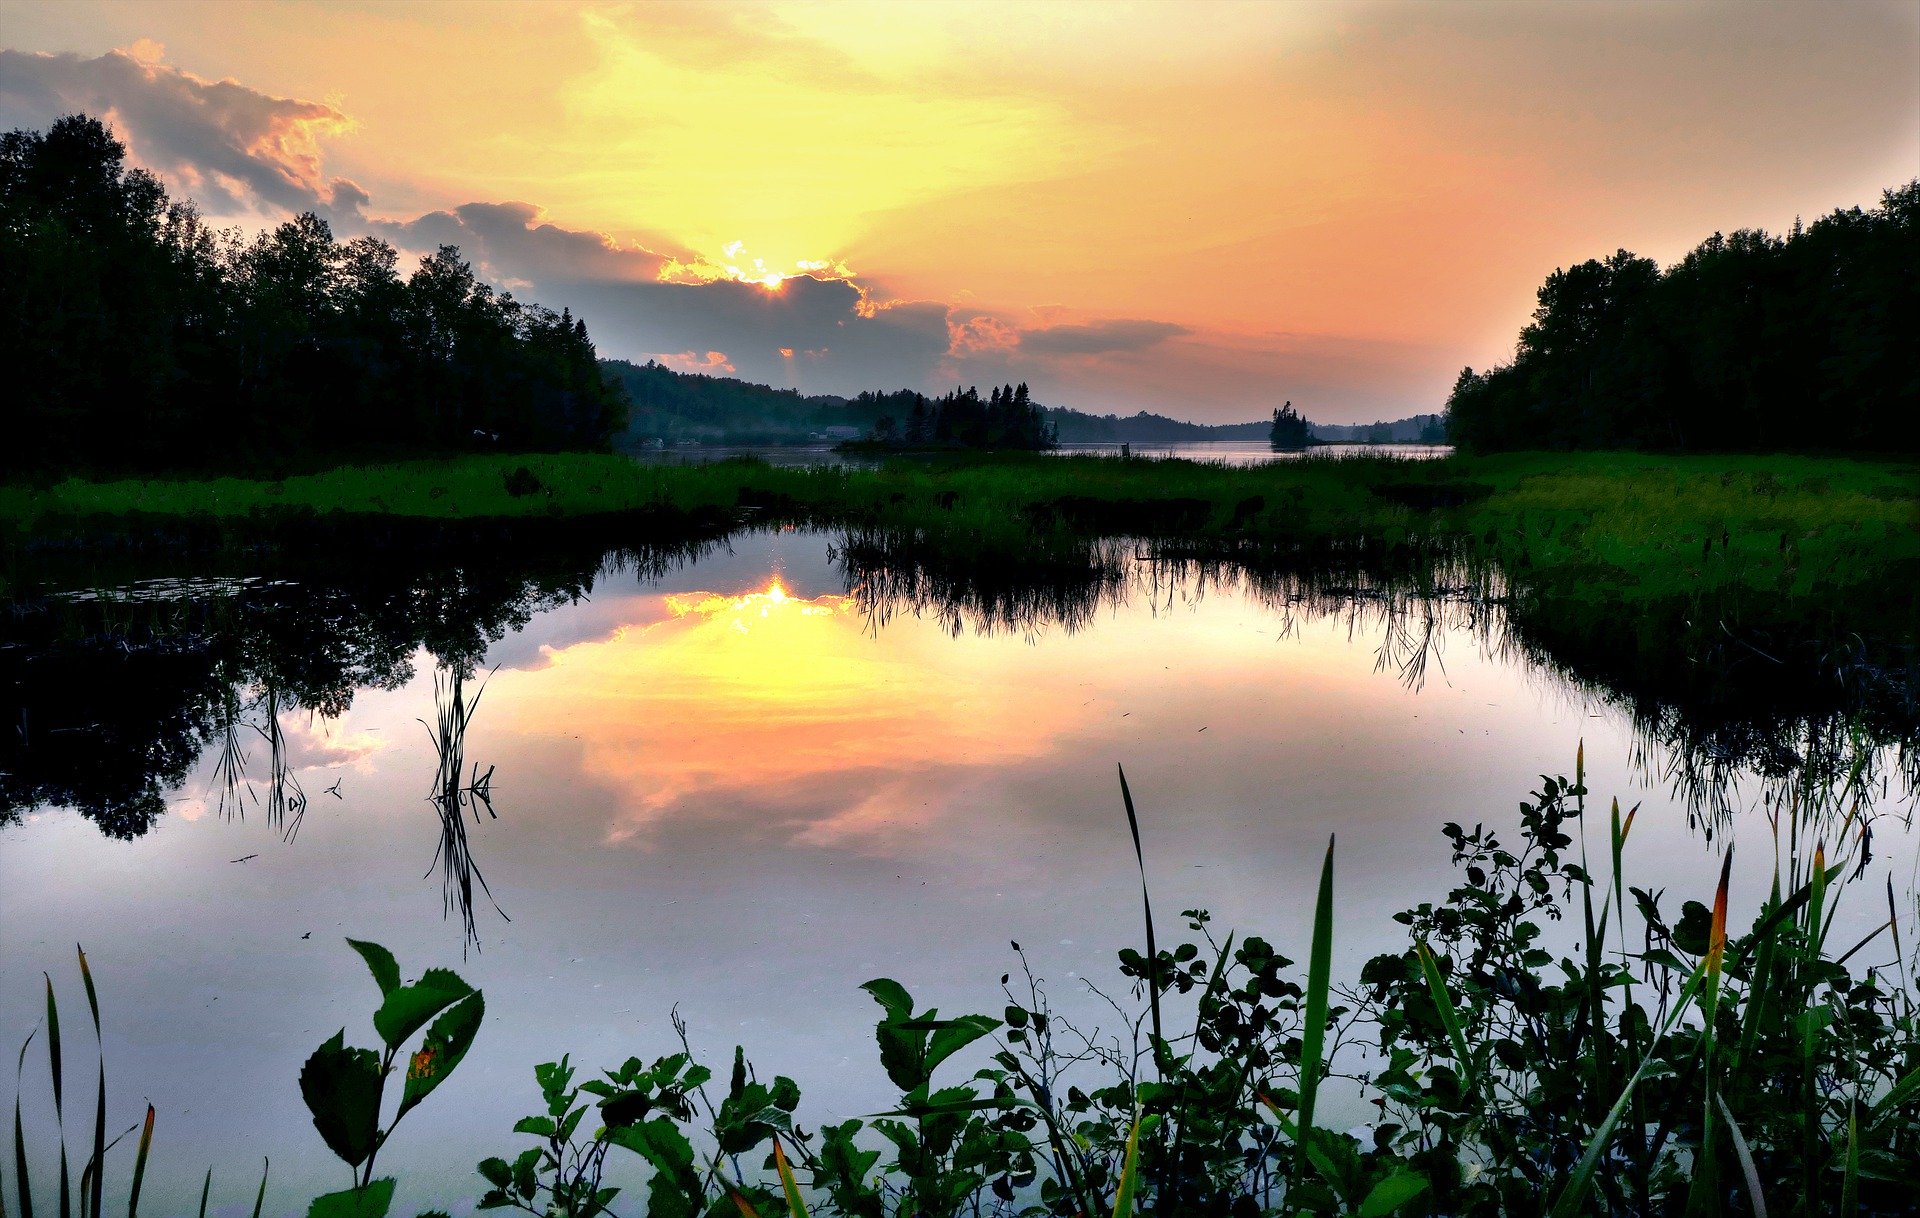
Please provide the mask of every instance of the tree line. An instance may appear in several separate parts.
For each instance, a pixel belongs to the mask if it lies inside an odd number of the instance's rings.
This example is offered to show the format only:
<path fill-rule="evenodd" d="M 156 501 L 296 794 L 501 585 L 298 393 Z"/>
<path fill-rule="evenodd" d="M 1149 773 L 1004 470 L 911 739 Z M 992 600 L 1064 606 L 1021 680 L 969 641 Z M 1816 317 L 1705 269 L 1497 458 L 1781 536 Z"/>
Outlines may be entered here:
<path fill-rule="evenodd" d="M 803 441 L 829 427 L 852 426 L 864 431 L 874 420 L 851 413 L 847 398 L 831 395 L 803 395 L 792 388 L 777 388 L 730 377 L 676 371 L 652 359 L 641 365 L 626 360 L 602 360 L 602 373 L 623 392 L 629 408 L 628 435 L 635 440 L 697 441 L 742 444 L 776 444 Z"/>
<path fill-rule="evenodd" d="M 868 437 L 869 442 L 890 447 L 915 448 L 959 448 L 1043 450 L 1056 446 L 1056 431 L 1046 418 L 1045 409 L 1032 400 L 1028 386 L 1023 383 L 991 388 L 989 397 L 983 400 L 976 387 L 953 390 L 936 399 L 908 389 L 889 393 L 862 392 L 853 402 L 876 413 L 877 419 Z"/>
<path fill-rule="evenodd" d="M 1484 372 L 1462 371 L 1447 403 L 1447 430 L 1453 442 L 1474 450 L 1605 448 L 1675 450 L 1920 450 L 1920 180 L 1885 192 L 1878 207 L 1842 209 L 1780 237 L 1756 229 L 1712 236 L 1670 268 L 1624 251 L 1548 275 L 1511 362 Z"/>
<path fill-rule="evenodd" d="M 125 146 L 95 117 L 61 117 L 45 131 L 15 130 L 0 136 L 0 354 L 9 382 L 0 413 L 0 472 L 268 463 L 298 466 L 329 455 L 490 447 L 549 450 L 599 447 L 623 422 L 623 403 L 601 377 L 584 322 L 482 284 L 456 247 L 442 246 L 403 276 L 399 251 L 378 237 L 337 240 L 325 220 L 309 212 L 253 237 L 211 227 L 190 201 L 172 199 L 151 173 L 127 166 Z"/>

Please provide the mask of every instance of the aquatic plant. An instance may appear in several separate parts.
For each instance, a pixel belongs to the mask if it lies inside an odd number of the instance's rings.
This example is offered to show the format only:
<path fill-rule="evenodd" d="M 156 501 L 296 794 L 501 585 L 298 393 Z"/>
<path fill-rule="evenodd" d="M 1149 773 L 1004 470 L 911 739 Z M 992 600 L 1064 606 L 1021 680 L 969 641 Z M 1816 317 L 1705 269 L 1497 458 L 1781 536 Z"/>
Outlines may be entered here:
<path fill-rule="evenodd" d="M 318 1133 L 353 1175 L 351 1188 L 315 1199 L 308 1218 L 383 1218 L 390 1205 L 396 1181 L 374 1176 L 378 1155 L 400 1122 L 457 1068 L 470 1048 L 484 1016 L 484 996 L 448 969 L 430 968 L 415 982 L 403 982 L 395 957 L 378 944 L 348 939 L 349 945 L 362 957 L 381 993 L 381 1002 L 371 1018 L 382 1045 L 379 1050 L 347 1046 L 344 1028 L 314 1051 L 300 1071 L 299 1086 Z M 403 1063 L 400 1098 L 391 1120 L 382 1127 L 383 1099 L 397 1061 Z M 417 1049 L 402 1053 L 409 1041 L 425 1029 Z"/>

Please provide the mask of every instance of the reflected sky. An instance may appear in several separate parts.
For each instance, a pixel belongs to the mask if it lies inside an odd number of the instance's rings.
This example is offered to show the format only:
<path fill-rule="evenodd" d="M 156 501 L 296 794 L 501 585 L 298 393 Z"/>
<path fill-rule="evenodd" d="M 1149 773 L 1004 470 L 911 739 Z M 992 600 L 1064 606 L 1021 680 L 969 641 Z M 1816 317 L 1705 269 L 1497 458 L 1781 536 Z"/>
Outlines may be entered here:
<path fill-rule="evenodd" d="M 450 964 L 486 990 L 490 1015 L 468 1064 L 403 1126 L 381 1161 L 409 1178 L 402 1206 L 468 1201 L 481 1191 L 467 1165 L 512 1146 L 511 1123 L 535 1104 L 531 1065 L 566 1052 L 590 1066 L 669 1051 L 676 1005 L 711 1064 L 742 1043 L 762 1070 L 796 1077 L 811 1124 L 879 1110 L 888 1097 L 872 1047 L 867 978 L 891 975 L 943 1011 L 1000 1009 L 997 982 L 1018 939 L 1067 1011 L 1092 1016 L 1080 978 L 1117 982 L 1112 953 L 1138 939 L 1138 886 L 1114 771 L 1124 763 L 1139 807 L 1154 899 L 1166 927 L 1195 905 L 1304 959 L 1313 883 L 1328 834 L 1338 832 L 1336 971 L 1352 977 L 1369 954 L 1400 947 L 1392 912 L 1445 894 L 1452 881 L 1439 828 L 1446 820 L 1507 826 L 1541 774 L 1569 772 L 1583 738 L 1594 791 L 1645 803 L 1628 850 L 1631 882 L 1684 898 L 1710 895 L 1720 846 L 1688 830 L 1683 809 L 1636 768 L 1632 724 L 1519 661 L 1490 654 L 1477 630 L 1446 622 L 1422 683 L 1380 661 L 1381 625 L 1364 614 L 1286 615 L 1228 582 L 1119 597 L 1083 628 L 953 633 L 940 614 L 864 613 L 819 534 L 747 536 L 661 580 L 608 573 L 586 600 L 548 610 L 493 646 L 471 684 L 485 683 L 464 747 L 469 763 L 493 772 L 494 818 L 469 824 L 470 841 L 500 908 L 477 911 L 478 948 L 464 960 L 459 918 L 443 919 L 434 877 L 434 664 L 426 655 L 398 689 L 362 690 L 339 718 L 284 711 L 285 756 L 309 802 L 297 839 L 286 843 L 253 803 L 239 819 L 222 814 L 211 750 L 146 837 L 115 842 L 67 810 L 42 809 L 0 835 L 0 1029 L 23 1037 L 38 1016 L 38 972 L 49 970 L 79 1018 L 71 945 L 84 942 L 100 983 L 115 1110 L 150 1096 L 160 1111 L 151 1188 L 157 1211 L 196 1193 L 209 1162 L 231 1205 L 252 1194 L 238 1167 L 270 1155 L 284 1207 L 342 1181 L 307 1119 L 294 1081 L 305 1054 L 339 1027 L 367 1042 L 374 989 L 344 935 L 388 943 L 408 973 Z M 1735 902 L 1758 902 L 1771 856 L 1764 819 L 1749 817 Z M 1886 833 L 1873 872 L 1911 887 L 1913 852 Z M 264 770 L 265 742 L 254 741 L 250 773 Z"/>

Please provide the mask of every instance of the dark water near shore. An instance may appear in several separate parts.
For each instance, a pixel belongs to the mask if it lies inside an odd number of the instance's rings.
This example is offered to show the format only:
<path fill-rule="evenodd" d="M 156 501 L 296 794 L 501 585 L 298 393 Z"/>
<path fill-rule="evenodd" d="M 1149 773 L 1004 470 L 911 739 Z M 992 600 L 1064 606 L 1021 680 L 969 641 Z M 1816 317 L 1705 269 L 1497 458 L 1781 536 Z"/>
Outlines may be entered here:
<path fill-rule="evenodd" d="M 21 818 L 0 830 L 0 1031 L 23 1038 L 39 1016 L 41 970 L 69 991 L 69 1053 L 89 1051 L 70 952 L 84 942 L 100 984 L 115 1113 L 149 1096 L 159 1109 L 153 1212 L 184 1207 L 210 1162 L 232 1175 L 267 1154 L 282 1199 L 343 1184 L 303 1109 L 295 1081 L 303 1057 L 342 1024 L 364 1041 L 374 991 L 344 935 L 387 943 L 408 972 L 450 964 L 487 992 L 489 1019 L 466 1066 L 406 1124 L 380 1162 L 407 1181 L 402 1206 L 478 1196 L 468 1165 L 511 1144 L 510 1125 L 536 1102 L 530 1066 L 568 1052 L 588 1067 L 669 1052 L 676 1006 L 709 1063 L 743 1044 L 762 1070 L 798 1079 L 809 1124 L 877 1111 L 888 1100 L 861 981 L 891 975 L 942 1011 L 993 1010 L 1018 939 L 1065 1009 L 1094 1013 L 1082 979 L 1117 983 L 1112 953 L 1138 939 L 1138 886 L 1114 773 L 1124 763 L 1140 808 L 1155 902 L 1165 920 L 1198 905 L 1303 957 L 1321 851 L 1339 833 L 1337 974 L 1400 944 L 1391 914 L 1451 886 L 1443 822 L 1507 824 L 1541 773 L 1570 773 L 1581 740 L 1595 797 L 1643 805 L 1627 855 L 1633 883 L 1705 899 L 1727 836 L 1744 841 L 1736 905 L 1758 901 L 1772 856 L 1765 807 L 1782 782 L 1726 757 L 1725 807 L 1703 808 L 1683 778 L 1699 769 L 1639 709 L 1510 643 L 1501 605 L 1456 592 L 1410 600 L 1363 581 L 1314 587 L 1154 563 L 1118 542 L 1096 589 L 964 594 L 856 568 L 843 537 L 788 530 L 741 535 L 692 555 L 631 558 L 523 580 L 467 571 L 387 588 L 222 580 L 65 591 L 15 627 L 0 652 L 18 714 L 1 804 Z M 445 910 L 434 774 L 449 746 L 462 750 L 464 838 L 484 879 L 469 944 L 460 908 Z M 1901 829 L 1908 797 L 1894 774 L 1865 803 L 1883 824 L 1869 878 L 1912 890 L 1916 854 Z M 435 738 L 453 676 L 473 714 L 463 740 Z M 1861 747 L 1895 769 L 1887 740 Z"/>

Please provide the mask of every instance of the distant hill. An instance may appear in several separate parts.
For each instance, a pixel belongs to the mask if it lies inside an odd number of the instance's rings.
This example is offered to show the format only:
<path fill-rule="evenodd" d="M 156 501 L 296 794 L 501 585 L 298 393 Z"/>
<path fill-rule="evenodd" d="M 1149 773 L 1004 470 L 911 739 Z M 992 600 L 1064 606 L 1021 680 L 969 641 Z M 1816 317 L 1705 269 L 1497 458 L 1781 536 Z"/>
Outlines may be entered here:
<path fill-rule="evenodd" d="M 884 415 L 905 426 L 904 391 L 849 397 L 805 394 L 728 377 L 679 372 L 653 361 L 640 365 L 624 360 L 601 360 L 601 373 L 624 391 L 629 407 L 627 430 L 618 440 L 625 443 L 794 444 L 867 436 Z M 1044 408 L 1044 417 L 1064 444 L 1132 443 L 1136 444 L 1268 440 L 1270 422 L 1266 419 L 1234 424 L 1202 424 L 1142 411 L 1130 416 L 1098 415 L 1068 408 Z M 1405 443 L 1421 441 L 1423 429 L 1440 426 L 1440 416 L 1429 414 L 1391 421 L 1356 425 L 1310 424 L 1315 440 L 1340 443 Z"/>
<path fill-rule="evenodd" d="M 1415 415 L 1396 420 L 1352 425 L 1312 424 L 1311 429 L 1315 439 L 1327 443 L 1393 443 L 1397 444 L 1446 443 L 1444 417 L 1436 413 Z"/>
<path fill-rule="evenodd" d="M 1219 440 L 1266 440 L 1269 425 L 1266 420 L 1235 424 L 1213 425 L 1181 421 L 1144 411 L 1131 416 L 1095 415 L 1068 408 L 1050 408 L 1046 410 L 1047 421 L 1057 429 L 1059 443 L 1068 444 L 1109 443 L 1168 443 Z"/>
<path fill-rule="evenodd" d="M 1143 444 L 1238 440 L 1266 441 L 1269 436 L 1269 420 L 1229 424 L 1204 424 L 1182 421 L 1143 411 L 1131 416 L 1096 415 L 1065 408 L 1048 409 L 1047 420 L 1057 428 L 1059 441 L 1066 444 L 1129 443 Z M 1391 421 L 1350 425 L 1309 423 L 1313 439 L 1327 443 L 1410 443 L 1433 442 L 1436 435 L 1443 435 L 1441 415 L 1424 414 Z"/>
<path fill-rule="evenodd" d="M 670 442 L 787 444 L 820 439 L 843 439 L 866 433 L 876 420 L 845 398 L 831 395 L 809 395 L 726 377 L 679 372 L 652 361 L 640 366 L 625 360 L 601 360 L 601 373 L 625 392 L 629 410 L 627 431 L 618 439 L 631 444 L 657 440 Z"/>

